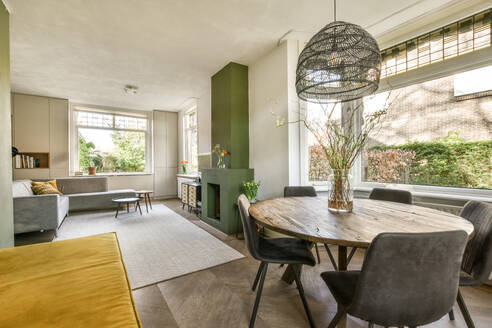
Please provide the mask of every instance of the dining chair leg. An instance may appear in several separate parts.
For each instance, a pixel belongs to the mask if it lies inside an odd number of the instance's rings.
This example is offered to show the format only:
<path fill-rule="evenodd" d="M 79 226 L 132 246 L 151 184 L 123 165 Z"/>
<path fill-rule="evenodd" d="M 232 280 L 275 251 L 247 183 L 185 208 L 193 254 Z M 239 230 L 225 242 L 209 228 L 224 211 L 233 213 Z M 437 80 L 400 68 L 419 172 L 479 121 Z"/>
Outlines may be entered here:
<path fill-rule="evenodd" d="M 347 264 L 349 264 L 357 249 L 357 247 L 354 247 L 352 248 L 347 260 Z"/>
<path fill-rule="evenodd" d="M 335 272 L 336 271 L 338 271 L 338 267 L 332 253 L 331 252 L 327 244 L 324 244 L 324 246 L 327 252 L 333 267 L 334 267 Z"/>
<path fill-rule="evenodd" d="M 330 323 L 328 327 L 329 328 L 335 328 L 337 324 L 338 324 L 340 320 L 346 313 L 346 311 L 344 310 L 339 310 L 339 312 L 337 312 L 335 316 Z"/>
<path fill-rule="evenodd" d="M 374 324 L 371 322 L 368 323 L 368 328 L 374 328 Z"/>
<path fill-rule="evenodd" d="M 464 318 L 467 326 L 469 328 L 475 328 L 474 323 L 468 310 L 464 300 L 462 296 L 460 291 L 458 290 L 457 298 L 457 302 Z"/>
<path fill-rule="evenodd" d="M 455 317 L 453 309 L 451 311 L 450 309 L 449 315 L 449 319 L 453 321 L 455 320 Z"/>
<path fill-rule="evenodd" d="M 249 328 L 253 328 L 254 326 L 258 308 L 263 288 L 264 282 L 266 275 L 268 267 L 268 263 L 265 263 L 264 268 L 262 271 L 261 276 L 259 283 L 259 287 L 257 293 L 254 306 L 252 315 L 250 321 Z"/>
<path fill-rule="evenodd" d="M 303 304 L 311 328 L 315 327 L 314 321 L 311 314 L 307 301 L 305 297 L 304 291 L 298 272 L 295 270 L 293 270 L 294 274 L 294 278 L 296 282 L 297 288 Z"/>
<path fill-rule="evenodd" d="M 263 270 L 265 263 L 266 262 L 261 262 L 259 266 L 258 271 L 255 278 L 254 283 L 252 287 L 252 291 L 255 291 L 257 286 L 258 281 Z"/>
<path fill-rule="evenodd" d="M 318 264 L 322 263 L 320 261 L 320 257 L 317 243 L 314 244 L 317 257 L 318 263 Z"/>

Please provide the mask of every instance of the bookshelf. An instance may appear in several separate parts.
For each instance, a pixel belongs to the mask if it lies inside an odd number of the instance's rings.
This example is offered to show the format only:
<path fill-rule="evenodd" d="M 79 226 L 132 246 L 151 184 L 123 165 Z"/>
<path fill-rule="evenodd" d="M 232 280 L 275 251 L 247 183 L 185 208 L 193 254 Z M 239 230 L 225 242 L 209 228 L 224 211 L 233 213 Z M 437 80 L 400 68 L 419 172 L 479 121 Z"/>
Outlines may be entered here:
<path fill-rule="evenodd" d="M 19 170 L 30 169 L 50 169 L 50 153 L 46 152 L 19 152 L 17 156 L 13 158 L 13 162 L 14 168 Z M 28 158 L 33 158 L 33 165 L 27 164 Z M 39 167 L 34 163 L 39 162 Z M 16 157 L 19 156 L 19 159 Z"/>

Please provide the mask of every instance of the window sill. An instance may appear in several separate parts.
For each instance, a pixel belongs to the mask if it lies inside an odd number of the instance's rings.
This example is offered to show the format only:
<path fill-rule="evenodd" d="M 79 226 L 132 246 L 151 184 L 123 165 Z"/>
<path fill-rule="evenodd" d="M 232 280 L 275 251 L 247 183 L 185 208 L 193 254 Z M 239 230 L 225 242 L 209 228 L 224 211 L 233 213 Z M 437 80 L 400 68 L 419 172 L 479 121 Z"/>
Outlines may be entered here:
<path fill-rule="evenodd" d="M 441 199 L 445 200 L 466 201 L 472 200 L 492 203 L 492 190 L 479 190 L 475 189 L 465 190 L 461 190 L 457 188 L 434 187 L 428 186 L 412 186 L 414 185 L 402 186 L 388 184 L 387 186 L 383 185 L 365 186 L 363 185 L 354 187 L 354 191 L 371 192 L 374 187 L 402 189 L 410 191 L 413 196 L 428 198 Z M 313 185 L 316 190 L 320 192 L 328 191 L 328 184 L 318 185 Z"/>
<path fill-rule="evenodd" d="M 107 177 L 116 176 L 144 176 L 153 175 L 153 173 L 143 172 L 130 172 L 124 173 L 126 172 L 112 173 L 108 172 L 106 173 L 96 173 L 95 177 L 96 176 L 109 176 Z M 74 177 L 91 177 L 95 175 L 90 176 L 92 175 L 85 174 L 81 176 L 78 176 L 72 173 L 71 176 Z"/>
<path fill-rule="evenodd" d="M 441 199 L 446 200 L 467 201 L 472 200 L 484 202 L 492 202 L 492 192 L 485 190 L 475 190 L 465 191 L 467 190 L 454 191 L 455 188 L 441 188 L 446 190 L 416 190 L 410 187 L 411 188 L 400 188 L 402 189 L 409 190 L 413 196 L 429 198 Z M 353 190 L 360 191 L 369 192 L 374 188 L 367 186 L 358 186 Z M 387 188 L 392 188 L 392 186 L 388 184 Z"/>

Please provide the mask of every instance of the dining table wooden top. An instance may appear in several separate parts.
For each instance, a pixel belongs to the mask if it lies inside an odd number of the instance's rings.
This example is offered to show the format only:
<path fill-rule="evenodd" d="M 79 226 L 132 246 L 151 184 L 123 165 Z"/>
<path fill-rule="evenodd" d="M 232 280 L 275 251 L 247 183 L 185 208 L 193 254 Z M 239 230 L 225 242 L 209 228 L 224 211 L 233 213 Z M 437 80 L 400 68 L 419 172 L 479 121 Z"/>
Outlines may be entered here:
<path fill-rule="evenodd" d="M 470 237 L 473 233 L 474 227 L 468 220 L 449 213 L 425 207 L 386 201 L 363 199 L 355 199 L 353 211 L 349 213 L 333 213 L 329 211 L 327 197 L 290 197 L 270 199 L 256 203 L 250 207 L 249 213 L 258 223 L 275 231 L 310 241 L 349 247 L 358 247 L 367 248 L 378 234 L 391 232 L 398 233 L 419 233 L 458 230 L 464 230 Z"/>

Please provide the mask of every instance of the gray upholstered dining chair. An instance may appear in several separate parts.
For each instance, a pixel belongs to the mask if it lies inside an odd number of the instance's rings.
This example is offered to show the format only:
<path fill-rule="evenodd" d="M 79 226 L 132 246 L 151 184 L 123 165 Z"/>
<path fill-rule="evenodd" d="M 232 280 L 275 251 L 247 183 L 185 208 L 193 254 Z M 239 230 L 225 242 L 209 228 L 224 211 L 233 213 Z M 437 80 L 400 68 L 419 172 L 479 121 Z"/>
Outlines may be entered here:
<path fill-rule="evenodd" d="M 416 327 L 436 321 L 448 313 L 452 307 L 457 294 L 461 260 L 466 245 L 467 235 L 465 231 L 447 231 L 430 233 L 382 233 L 376 237 L 367 251 L 361 271 L 338 271 L 325 272 L 320 274 L 341 308 L 328 327 L 335 327 L 343 315 L 347 313 L 369 322 L 369 328 L 375 324 L 391 327 L 409 326 Z"/>
<path fill-rule="evenodd" d="M 465 204 L 460 216 L 470 221 L 474 226 L 474 234 L 472 238 L 468 243 L 465 250 L 461 267 L 462 273 L 459 282 L 459 286 L 479 286 L 486 282 L 492 271 L 492 204 L 475 201 L 470 201 Z M 468 328 L 475 328 L 474 324 L 460 291 L 458 289 L 457 302 L 462 313 Z M 455 320 L 453 311 L 451 309 L 449 316 L 451 320 Z"/>
<path fill-rule="evenodd" d="M 393 189 L 383 188 L 373 188 L 369 196 L 369 199 L 396 202 L 407 204 L 412 204 L 412 196 L 411 192 L 404 190 Z"/>
<path fill-rule="evenodd" d="M 243 227 L 245 240 L 248 250 L 252 257 L 261 262 L 251 290 L 255 291 L 258 284 L 258 289 L 249 326 L 250 328 L 254 327 L 256 316 L 269 263 L 284 264 L 294 264 L 315 266 L 316 262 L 310 249 L 310 243 L 303 240 L 292 238 L 276 238 L 268 239 L 264 238 L 259 234 L 254 220 L 250 217 L 249 212 L 250 204 L 246 196 L 243 194 L 238 197 L 237 202 Z M 303 287 L 298 272 L 292 270 L 294 274 L 296 285 L 311 327 L 315 327 L 304 293 Z"/>
<path fill-rule="evenodd" d="M 316 197 L 317 193 L 314 187 L 312 186 L 287 186 L 285 187 L 284 188 L 284 197 Z M 314 243 L 318 263 L 320 263 L 320 258 L 319 251 L 317 243 Z M 327 248 L 329 255 L 333 256 L 329 249 Z"/>

